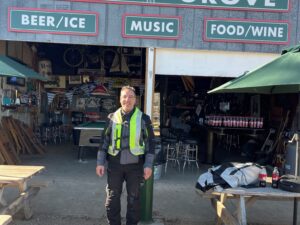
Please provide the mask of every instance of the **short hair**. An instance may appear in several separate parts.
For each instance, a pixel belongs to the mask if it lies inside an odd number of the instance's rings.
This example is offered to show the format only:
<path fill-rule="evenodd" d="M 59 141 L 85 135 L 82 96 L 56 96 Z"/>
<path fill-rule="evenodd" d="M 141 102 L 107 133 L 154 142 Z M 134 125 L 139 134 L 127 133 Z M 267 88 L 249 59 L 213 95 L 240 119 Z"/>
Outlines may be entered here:
<path fill-rule="evenodd" d="M 135 96 L 136 94 L 136 92 L 134 87 L 127 85 L 125 87 L 124 85 L 121 89 L 121 92 L 127 89 L 133 91 Z"/>

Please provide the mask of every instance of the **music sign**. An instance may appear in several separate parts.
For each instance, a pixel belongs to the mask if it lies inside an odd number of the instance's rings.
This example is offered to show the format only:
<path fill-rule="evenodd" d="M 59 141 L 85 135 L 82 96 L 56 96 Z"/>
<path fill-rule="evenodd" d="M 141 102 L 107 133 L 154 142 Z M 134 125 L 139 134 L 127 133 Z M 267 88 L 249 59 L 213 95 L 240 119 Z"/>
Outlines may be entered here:
<path fill-rule="evenodd" d="M 179 39 L 181 30 L 181 16 L 168 16 L 156 15 L 134 14 L 124 14 L 123 17 L 122 33 L 123 37 L 128 38 L 142 38 L 165 39 Z"/>

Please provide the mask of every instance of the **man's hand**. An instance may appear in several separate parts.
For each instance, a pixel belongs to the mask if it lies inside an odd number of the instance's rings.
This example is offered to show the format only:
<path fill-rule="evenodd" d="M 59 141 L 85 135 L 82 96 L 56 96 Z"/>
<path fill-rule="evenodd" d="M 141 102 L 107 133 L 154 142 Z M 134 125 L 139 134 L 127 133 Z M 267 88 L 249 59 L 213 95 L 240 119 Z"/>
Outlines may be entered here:
<path fill-rule="evenodd" d="M 96 168 L 96 174 L 101 177 L 104 175 L 105 171 L 105 167 L 101 165 L 97 165 Z"/>
<path fill-rule="evenodd" d="M 144 179 L 146 180 L 150 178 L 152 174 L 152 169 L 147 167 L 145 168 L 144 169 Z"/>

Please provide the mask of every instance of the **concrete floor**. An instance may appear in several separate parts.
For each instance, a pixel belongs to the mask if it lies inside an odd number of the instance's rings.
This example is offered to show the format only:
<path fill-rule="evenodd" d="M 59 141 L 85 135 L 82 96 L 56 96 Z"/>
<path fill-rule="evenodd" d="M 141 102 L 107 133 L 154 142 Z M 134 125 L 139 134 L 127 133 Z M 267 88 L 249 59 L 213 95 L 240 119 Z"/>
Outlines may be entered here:
<path fill-rule="evenodd" d="M 34 215 L 32 219 L 28 221 L 22 220 L 18 214 L 14 218 L 13 225 L 65 225 L 69 224 L 76 225 L 106 225 L 104 202 L 105 202 L 105 193 L 106 177 L 100 178 L 95 175 L 96 151 L 92 150 L 88 151 L 86 163 L 79 163 L 77 159 L 77 150 L 70 144 L 64 144 L 59 146 L 47 145 L 47 153 L 41 156 L 29 155 L 22 157 L 22 164 L 33 165 L 43 165 L 47 169 L 33 179 L 40 180 L 49 182 L 48 187 L 42 189 L 32 202 L 32 206 L 34 211 Z M 184 174 L 169 166 L 167 174 L 162 173 L 161 178 L 154 181 L 153 212 L 153 217 L 156 221 L 160 221 L 166 225 L 213 225 L 216 217 L 208 199 L 201 198 L 195 191 L 195 186 L 198 176 L 210 166 L 202 164 L 199 172 L 193 167 L 189 167 Z M 247 212 L 248 220 L 250 224 L 287 225 L 292 224 L 292 202 L 258 201 Z M 6 190 L 4 194 L 9 199 L 14 195 L 13 190 Z M 122 207 L 125 210 L 126 198 L 125 193 L 122 199 Z M 123 210 L 121 215 L 125 216 L 125 211 Z"/>

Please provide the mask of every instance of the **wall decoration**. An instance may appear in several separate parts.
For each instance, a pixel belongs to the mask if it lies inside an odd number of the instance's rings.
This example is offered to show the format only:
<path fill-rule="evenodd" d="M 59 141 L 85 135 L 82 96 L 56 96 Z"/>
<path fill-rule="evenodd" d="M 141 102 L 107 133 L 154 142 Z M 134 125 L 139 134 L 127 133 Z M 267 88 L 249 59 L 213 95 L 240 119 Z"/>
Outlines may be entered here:
<path fill-rule="evenodd" d="M 48 105 L 49 103 L 50 105 L 53 101 L 56 95 L 55 93 L 47 92 Z"/>
<path fill-rule="evenodd" d="M 44 84 L 44 88 L 57 88 L 61 89 L 66 88 L 66 81 L 65 76 L 56 76 L 52 75 L 54 76 L 49 76 L 49 80 Z"/>
<path fill-rule="evenodd" d="M 77 98 L 76 103 L 76 109 L 79 110 L 84 110 L 85 108 L 85 98 Z"/>
<path fill-rule="evenodd" d="M 88 75 L 84 75 L 82 78 L 82 83 L 86 83 L 90 82 L 90 77 Z"/>
<path fill-rule="evenodd" d="M 81 76 L 69 76 L 69 84 L 81 84 L 82 83 L 81 80 Z"/>
<path fill-rule="evenodd" d="M 97 76 L 104 75 L 104 71 L 100 69 L 91 69 L 83 68 L 79 68 L 77 73 L 78 75 L 93 76 Z"/>
<path fill-rule="evenodd" d="M 38 70 L 39 74 L 40 74 L 47 78 L 52 75 L 52 64 L 50 60 L 41 60 L 39 61 L 38 62 Z"/>

